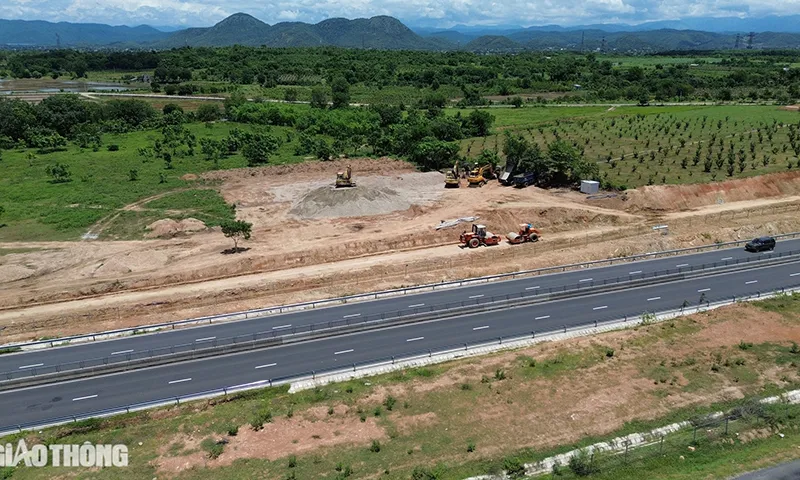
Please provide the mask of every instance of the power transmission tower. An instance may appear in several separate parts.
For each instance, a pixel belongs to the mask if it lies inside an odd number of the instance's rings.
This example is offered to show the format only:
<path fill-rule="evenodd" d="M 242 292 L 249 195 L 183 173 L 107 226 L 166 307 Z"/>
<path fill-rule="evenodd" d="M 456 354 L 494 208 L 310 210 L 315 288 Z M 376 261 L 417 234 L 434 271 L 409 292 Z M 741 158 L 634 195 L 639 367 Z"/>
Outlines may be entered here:
<path fill-rule="evenodd" d="M 606 41 L 605 37 L 603 37 L 601 43 L 601 51 L 603 54 L 606 50 Z"/>
<path fill-rule="evenodd" d="M 753 41 L 755 34 L 755 32 L 750 32 L 748 36 L 747 47 L 747 49 L 752 49 L 753 47 Z"/>
<path fill-rule="evenodd" d="M 737 34 L 735 44 L 734 49 L 737 50 L 740 48 L 741 36 L 740 34 Z"/>
<path fill-rule="evenodd" d="M 585 31 L 583 31 L 582 34 L 580 50 L 581 54 L 582 53 L 584 52 L 585 38 Z"/>
<path fill-rule="evenodd" d="M 57 42 L 57 48 L 61 49 L 61 39 L 59 34 L 57 33 L 55 33 L 56 38 Z"/>

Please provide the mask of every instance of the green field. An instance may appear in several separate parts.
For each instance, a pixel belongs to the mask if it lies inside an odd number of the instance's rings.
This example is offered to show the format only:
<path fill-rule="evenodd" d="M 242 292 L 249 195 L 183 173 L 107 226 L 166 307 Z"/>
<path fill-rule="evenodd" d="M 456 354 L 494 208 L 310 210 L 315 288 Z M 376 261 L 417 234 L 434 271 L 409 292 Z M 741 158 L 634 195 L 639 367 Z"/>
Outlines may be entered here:
<path fill-rule="evenodd" d="M 796 126 L 800 121 L 799 113 L 770 106 L 694 106 L 650 107 L 622 107 L 614 109 L 599 107 L 528 107 L 517 109 L 492 109 L 497 130 L 508 130 L 520 134 L 543 147 L 558 138 L 569 142 L 582 151 L 587 159 L 594 159 L 600 164 L 602 173 L 612 184 L 633 187 L 650 184 L 695 183 L 718 181 L 730 177 L 745 177 L 799 168 L 798 156 L 789 139 L 789 123 Z M 503 135 L 499 132 L 486 137 L 461 140 L 461 155 L 475 157 L 484 149 L 502 153 Z M 728 159 L 731 142 L 733 142 L 734 166 L 730 173 Z M 710 153 L 711 171 L 706 172 L 706 160 Z M 699 161 L 696 155 L 700 147 Z"/>
<path fill-rule="evenodd" d="M 123 134 L 103 134 L 102 145 L 96 153 L 90 148 L 82 149 L 71 143 L 62 151 L 42 154 L 33 149 L 19 149 L 3 151 L 2 162 L 3 175 L 0 179 L 1 203 L 5 210 L 0 220 L 7 225 L 0 229 L 0 241 L 77 240 L 95 223 L 116 213 L 121 213 L 101 234 L 101 238 L 141 238 L 146 225 L 167 216 L 177 219 L 195 217 L 213 226 L 232 217 L 232 212 L 209 183 L 202 181 L 186 181 L 180 178 L 187 174 L 199 174 L 216 168 L 225 169 L 245 167 L 247 162 L 238 153 L 219 160 L 218 164 L 204 159 L 198 146 L 194 156 L 175 157 L 171 169 L 167 169 L 164 160 L 139 156 L 138 149 L 151 146 L 161 135 L 157 129 Z M 304 160 L 294 154 L 297 136 L 286 142 L 290 127 L 271 127 L 271 133 L 284 141 L 277 153 L 270 159 L 270 163 L 290 163 Z M 185 125 L 198 138 L 222 139 L 235 127 L 249 132 L 252 126 L 221 122 L 208 127 L 201 123 Z M 122 207 L 155 195 L 176 190 L 209 187 L 213 189 L 168 195 L 158 200 L 140 205 L 137 211 L 118 212 Z M 54 184 L 46 172 L 46 167 L 58 163 L 68 165 L 72 181 Z M 119 151 L 108 151 L 108 145 L 119 145 Z M 136 170 L 137 180 L 131 180 L 131 170 Z"/>

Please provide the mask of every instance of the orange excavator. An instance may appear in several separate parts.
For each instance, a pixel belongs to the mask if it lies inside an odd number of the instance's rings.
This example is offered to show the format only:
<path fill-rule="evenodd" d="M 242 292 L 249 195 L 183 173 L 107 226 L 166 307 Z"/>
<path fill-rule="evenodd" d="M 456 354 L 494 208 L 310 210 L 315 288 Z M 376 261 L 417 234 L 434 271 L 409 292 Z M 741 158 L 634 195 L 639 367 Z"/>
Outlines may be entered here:
<path fill-rule="evenodd" d="M 498 245 L 502 239 L 499 236 L 487 231 L 485 225 L 472 224 L 472 231 L 469 233 L 465 231 L 460 235 L 461 248 L 467 247 L 472 248 L 476 248 L 482 245 L 485 246 L 489 246 Z"/>
<path fill-rule="evenodd" d="M 528 242 L 535 242 L 539 240 L 541 235 L 540 231 L 539 231 L 530 224 L 519 224 L 519 233 L 508 233 L 507 238 L 509 243 L 514 244 L 518 244 Z"/>

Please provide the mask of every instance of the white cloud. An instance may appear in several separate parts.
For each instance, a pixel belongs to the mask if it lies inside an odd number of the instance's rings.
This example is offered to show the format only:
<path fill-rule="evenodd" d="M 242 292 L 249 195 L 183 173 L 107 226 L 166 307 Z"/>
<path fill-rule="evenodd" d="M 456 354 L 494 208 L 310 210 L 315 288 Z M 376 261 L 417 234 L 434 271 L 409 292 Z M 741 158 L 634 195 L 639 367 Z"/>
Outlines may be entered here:
<path fill-rule="evenodd" d="M 408 22 L 449 26 L 457 23 L 486 25 L 499 24 L 537 25 L 555 23 L 566 25 L 588 23 L 625 22 L 632 23 L 654 20 L 683 18 L 697 16 L 757 16 L 795 14 L 800 12 L 800 0 L 662 0 L 587 0 L 580 2 L 566 2 L 560 0 L 270 0 L 72 0 L 0 0 L 0 18 L 38 19 L 54 21 L 93 22 L 134 25 L 144 23 L 167 25 L 208 26 L 235 12 L 246 12 L 270 24 L 282 21 L 300 21 L 315 22 L 332 17 L 368 17 L 376 15 L 391 15 Z"/>

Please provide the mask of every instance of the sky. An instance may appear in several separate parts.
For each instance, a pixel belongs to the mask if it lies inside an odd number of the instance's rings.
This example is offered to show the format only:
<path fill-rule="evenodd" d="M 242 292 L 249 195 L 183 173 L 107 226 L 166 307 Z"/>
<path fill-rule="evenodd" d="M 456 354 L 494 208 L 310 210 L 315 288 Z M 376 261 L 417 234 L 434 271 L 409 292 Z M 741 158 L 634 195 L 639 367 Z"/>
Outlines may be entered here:
<path fill-rule="evenodd" d="M 626 23 L 633 24 L 657 20 L 668 20 L 692 17 L 761 17 L 769 15 L 790 15 L 800 13 L 800 0 L 585 0 L 581 1 L 549 0 L 227 0 L 0 0 L 0 18 L 13 19 L 103 23 L 117 25 L 209 26 L 234 13 L 245 12 L 269 24 L 285 21 L 301 21 L 313 23 L 332 17 L 356 18 L 390 14 L 410 25 L 448 27 L 459 24 L 470 25 L 534 25 L 557 24 L 564 26 L 597 23 Z"/>

